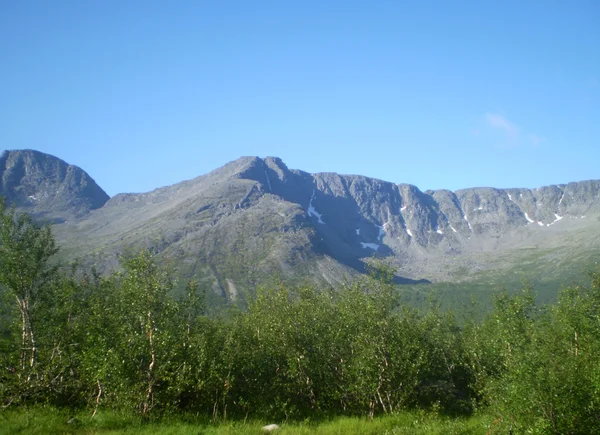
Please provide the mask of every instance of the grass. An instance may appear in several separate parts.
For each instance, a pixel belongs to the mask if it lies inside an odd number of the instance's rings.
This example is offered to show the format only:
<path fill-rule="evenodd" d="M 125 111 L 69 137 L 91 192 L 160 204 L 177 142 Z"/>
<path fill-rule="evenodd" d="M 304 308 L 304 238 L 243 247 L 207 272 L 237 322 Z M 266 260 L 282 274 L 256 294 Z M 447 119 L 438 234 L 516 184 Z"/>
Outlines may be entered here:
<path fill-rule="evenodd" d="M 93 419 L 88 412 L 71 412 L 48 407 L 34 407 L 36 408 L 6 410 L 0 411 L 0 434 L 120 434 L 141 435 L 146 434 L 169 435 L 235 435 L 248 435 L 264 433 L 261 428 L 273 421 L 240 421 L 212 423 L 191 417 L 183 418 L 170 418 L 148 423 L 129 414 L 112 411 L 101 411 Z M 371 420 L 355 417 L 341 417 L 329 420 L 313 422 L 307 420 L 303 422 L 277 422 L 281 428 L 274 433 L 279 435 L 294 434 L 340 435 L 345 434 L 383 435 L 468 434 L 488 434 L 493 426 L 492 417 L 485 415 L 474 416 L 469 418 L 450 418 L 431 413 L 415 411 L 388 416 L 382 416 Z"/>

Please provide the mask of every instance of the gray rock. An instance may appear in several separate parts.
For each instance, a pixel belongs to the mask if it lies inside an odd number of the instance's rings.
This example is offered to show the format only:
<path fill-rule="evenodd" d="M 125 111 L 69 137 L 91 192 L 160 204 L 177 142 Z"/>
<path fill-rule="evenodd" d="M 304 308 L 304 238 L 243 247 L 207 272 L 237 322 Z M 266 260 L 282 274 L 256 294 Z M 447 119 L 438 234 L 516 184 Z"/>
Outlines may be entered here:
<path fill-rule="evenodd" d="M 107 201 L 109 197 L 86 172 L 53 156 L 32 150 L 13 151 L 6 151 L 0 155 L 0 194 L 20 209 L 42 219 L 58 222 L 82 217 L 92 210 L 102 207 Z"/>
<path fill-rule="evenodd" d="M 240 301 L 257 285 L 276 276 L 332 283 L 365 271 L 365 261 L 374 255 L 389 258 L 398 268 L 398 282 L 439 281 L 460 281 L 484 272 L 503 271 L 522 266 L 535 248 L 537 263 L 528 268 L 542 276 L 557 269 L 556 265 L 589 257 L 600 250 L 600 181 L 594 180 L 530 189 L 471 188 L 457 191 L 440 190 L 423 192 L 413 185 L 391 183 L 363 176 L 328 173 L 311 174 L 298 170 L 291 170 L 278 158 L 243 157 L 205 175 L 145 193 L 126 193 L 110 198 L 81 170 L 53 157 L 32 151 L 12 151 L 0 157 L 1 191 L 20 208 L 42 217 L 70 220 L 54 227 L 59 243 L 67 248 L 68 255 L 81 258 L 107 271 L 115 267 L 119 253 L 128 247 L 146 247 L 175 266 L 181 276 L 199 278 L 224 299 Z"/>

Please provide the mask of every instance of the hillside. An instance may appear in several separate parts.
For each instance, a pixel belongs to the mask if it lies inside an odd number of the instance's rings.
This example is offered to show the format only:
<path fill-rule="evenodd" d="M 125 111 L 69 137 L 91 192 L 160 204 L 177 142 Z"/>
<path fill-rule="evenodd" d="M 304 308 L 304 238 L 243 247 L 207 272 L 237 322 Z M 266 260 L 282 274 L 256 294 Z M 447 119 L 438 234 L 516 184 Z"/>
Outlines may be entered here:
<path fill-rule="evenodd" d="M 463 288 L 489 283 L 496 288 L 527 278 L 552 292 L 596 259 L 600 250 L 600 181 L 594 180 L 531 189 L 517 188 L 473 188 L 456 191 L 440 190 L 423 192 L 413 185 L 396 184 L 362 176 L 327 173 L 312 174 L 290 169 L 278 158 L 243 157 L 200 177 L 141 194 L 120 194 L 109 199 L 86 173 L 54 157 L 30 151 L 12 152 L 3 154 L 0 176 L 4 183 L 0 192 L 21 209 L 55 221 L 55 231 L 65 259 L 79 258 L 94 263 L 106 271 L 116 267 L 118 255 L 129 247 L 146 247 L 174 266 L 178 274 L 188 277 L 195 276 L 224 298 L 234 300 L 275 275 L 288 279 L 335 283 L 353 274 L 364 272 L 365 260 L 373 256 L 386 258 L 398 267 L 397 283 L 414 284 L 421 282 L 460 284 Z"/>
<path fill-rule="evenodd" d="M 20 210 L 27 212 L 40 219 L 60 223 L 87 215 L 91 210 L 99 208 L 105 204 L 109 197 L 95 182 L 88 174 L 79 167 L 71 165 L 56 157 L 33 150 L 20 150 L 16 151 L 5 151 L 0 156 L 0 195 L 5 197 Z"/>

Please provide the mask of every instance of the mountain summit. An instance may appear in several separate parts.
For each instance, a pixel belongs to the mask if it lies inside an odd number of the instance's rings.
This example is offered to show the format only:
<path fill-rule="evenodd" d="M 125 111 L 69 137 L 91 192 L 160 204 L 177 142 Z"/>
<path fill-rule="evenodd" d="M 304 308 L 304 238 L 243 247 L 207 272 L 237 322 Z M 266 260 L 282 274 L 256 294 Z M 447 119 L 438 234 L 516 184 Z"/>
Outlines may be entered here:
<path fill-rule="evenodd" d="M 47 219 L 56 223 L 85 215 L 90 211 L 101 207 L 105 204 L 109 197 L 86 172 L 76 166 L 70 165 L 56 157 L 33 150 L 12 150 L 3 152 L 0 156 L 0 194 L 20 209 L 29 213 L 38 218 Z"/>

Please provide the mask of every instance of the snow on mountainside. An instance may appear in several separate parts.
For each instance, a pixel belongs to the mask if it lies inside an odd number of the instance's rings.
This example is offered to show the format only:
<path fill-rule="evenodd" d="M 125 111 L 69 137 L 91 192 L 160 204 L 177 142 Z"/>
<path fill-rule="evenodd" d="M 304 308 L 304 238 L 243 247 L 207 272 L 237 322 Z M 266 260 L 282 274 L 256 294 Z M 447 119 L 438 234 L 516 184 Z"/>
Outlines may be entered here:
<path fill-rule="evenodd" d="M 396 184 L 362 176 L 327 173 L 312 174 L 290 169 L 278 158 L 243 157 L 205 175 L 146 193 L 117 195 L 111 199 L 82 171 L 70 176 L 73 169 L 54 157 L 37 153 L 35 171 L 24 164 L 8 164 L 5 155 L 0 160 L 1 191 L 20 208 L 45 216 L 69 213 L 68 222 L 54 227 L 66 255 L 98 263 L 106 269 L 114 267 L 119 253 L 129 246 L 150 248 L 160 257 L 168 258 L 182 275 L 199 277 L 224 297 L 232 297 L 227 289 L 236 287 L 236 295 L 274 275 L 335 282 L 350 274 L 364 271 L 365 260 L 373 255 L 389 258 L 398 268 L 398 282 L 435 281 L 460 281 L 482 273 L 498 273 L 525 265 L 535 251 L 536 263 L 529 268 L 542 275 L 562 264 L 582 258 L 599 248 L 600 181 L 592 180 L 532 189 L 471 188 L 452 192 L 447 190 L 423 191 L 409 184 Z M 34 208 L 27 196 L 46 195 Z M 70 187 L 59 196 L 57 185 Z"/>

